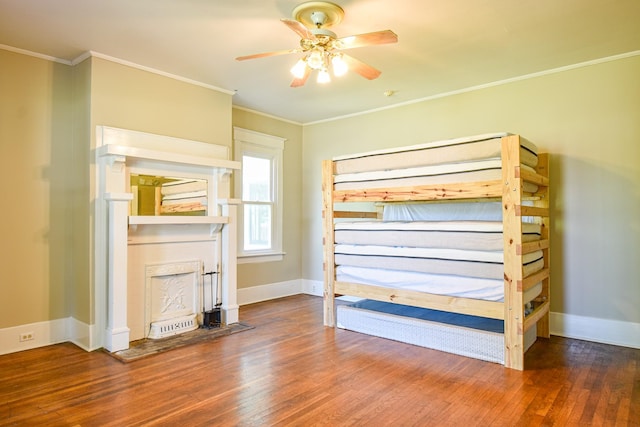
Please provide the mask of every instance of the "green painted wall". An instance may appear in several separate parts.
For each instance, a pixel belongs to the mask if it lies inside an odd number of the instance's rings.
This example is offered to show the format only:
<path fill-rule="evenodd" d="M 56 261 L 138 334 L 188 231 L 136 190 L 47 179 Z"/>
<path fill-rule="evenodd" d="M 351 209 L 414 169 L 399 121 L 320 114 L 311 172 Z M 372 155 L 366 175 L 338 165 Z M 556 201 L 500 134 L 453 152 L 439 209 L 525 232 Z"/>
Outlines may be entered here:
<path fill-rule="evenodd" d="M 72 159 L 71 96 L 72 71 L 69 66 L 0 49 L 0 160 L 0 181 L 2 185 L 2 210 L 0 216 L 0 234 L 3 248 L 0 266 L 0 328 L 67 317 L 68 284 L 71 276 L 71 248 L 72 225 L 69 204 L 69 185 L 72 179 L 73 167 Z"/>
<path fill-rule="evenodd" d="M 322 281 L 320 161 L 336 155 L 497 131 L 507 131 L 523 135 L 551 154 L 551 180 L 553 225 L 551 229 L 552 311 L 575 315 L 640 323 L 640 287 L 638 283 L 640 272 L 640 114 L 640 56 L 575 69 L 359 116 L 304 126 L 303 175 L 303 278 Z"/>
<path fill-rule="evenodd" d="M 286 122 L 243 110 L 233 108 L 233 125 L 245 129 L 285 138 L 285 146 L 283 155 L 284 171 L 284 184 L 283 241 L 283 249 L 286 254 L 282 261 L 261 263 L 239 264 L 238 269 L 238 288 L 244 288 L 292 280 L 301 279 L 302 257 L 301 245 L 302 239 L 302 188 L 303 174 L 301 158 L 303 145 L 302 140 L 302 126 Z"/>

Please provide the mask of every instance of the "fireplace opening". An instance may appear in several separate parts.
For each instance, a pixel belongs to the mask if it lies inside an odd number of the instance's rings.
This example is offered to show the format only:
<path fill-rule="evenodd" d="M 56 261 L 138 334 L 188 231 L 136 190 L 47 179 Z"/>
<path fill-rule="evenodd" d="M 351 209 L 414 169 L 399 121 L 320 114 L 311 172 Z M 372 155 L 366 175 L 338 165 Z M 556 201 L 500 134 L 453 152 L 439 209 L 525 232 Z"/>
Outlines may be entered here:
<path fill-rule="evenodd" d="M 201 298 L 201 284 L 202 260 L 183 262 L 173 262 L 146 266 L 146 288 L 145 292 L 146 308 L 146 323 L 148 327 L 148 338 L 155 339 L 162 338 L 190 331 L 199 328 L 198 315 Z"/>

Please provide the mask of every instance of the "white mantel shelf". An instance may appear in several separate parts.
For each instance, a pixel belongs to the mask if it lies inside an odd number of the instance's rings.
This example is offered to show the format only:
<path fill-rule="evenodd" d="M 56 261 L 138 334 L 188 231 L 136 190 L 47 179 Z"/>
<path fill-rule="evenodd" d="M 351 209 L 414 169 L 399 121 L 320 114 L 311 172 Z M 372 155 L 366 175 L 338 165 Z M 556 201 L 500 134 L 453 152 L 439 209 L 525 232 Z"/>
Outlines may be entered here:
<path fill-rule="evenodd" d="M 191 224 L 229 224 L 229 217 L 225 216 L 129 216 L 128 221 L 129 225 L 168 225 Z"/>
<path fill-rule="evenodd" d="M 240 170 L 240 162 L 236 161 L 173 153 L 128 146 L 112 144 L 107 144 L 97 148 L 97 152 L 98 156 L 120 156 L 165 162 L 191 165 L 233 170 Z"/>

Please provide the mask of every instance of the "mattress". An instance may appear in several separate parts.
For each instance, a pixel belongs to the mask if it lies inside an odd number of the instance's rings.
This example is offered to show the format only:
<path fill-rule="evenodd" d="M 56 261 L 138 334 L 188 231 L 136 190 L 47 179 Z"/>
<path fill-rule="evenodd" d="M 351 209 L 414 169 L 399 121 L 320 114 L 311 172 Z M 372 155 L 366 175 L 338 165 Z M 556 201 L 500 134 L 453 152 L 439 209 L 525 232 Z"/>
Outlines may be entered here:
<path fill-rule="evenodd" d="M 362 267 L 370 267 L 421 272 L 439 274 L 449 274 L 463 276 L 496 279 L 504 278 L 503 251 L 477 251 L 454 249 L 428 248 L 396 247 L 372 245 L 335 245 L 335 265 L 348 265 Z M 534 251 L 523 256 L 523 274 L 526 277 L 544 268 L 544 263 L 542 251 Z"/>
<path fill-rule="evenodd" d="M 162 196 L 161 207 L 161 214 L 169 214 L 191 212 L 191 213 L 198 212 L 204 213 L 208 202 L 207 193 L 207 182 L 203 180 L 184 180 L 180 179 L 162 184 L 160 191 Z"/>
<path fill-rule="evenodd" d="M 435 165 L 396 169 L 390 169 L 334 175 L 334 187 L 336 191 L 396 187 L 409 187 L 453 183 L 464 183 L 502 180 L 502 160 L 494 158 L 467 162 Z M 525 192 L 532 193 L 537 192 L 537 185 L 525 182 L 522 187 Z M 532 168 L 523 165 L 522 167 L 534 172 Z"/>
<path fill-rule="evenodd" d="M 342 244 L 377 245 L 419 247 L 446 248 L 470 250 L 499 251 L 503 249 L 502 223 L 497 221 L 360 221 L 335 223 L 335 243 Z M 523 224 L 523 242 L 540 240 L 541 226 L 537 224 Z"/>
<path fill-rule="evenodd" d="M 388 288 L 417 291 L 439 295 L 477 299 L 492 301 L 504 301 L 504 280 L 428 273 L 408 271 L 391 270 L 373 267 L 361 267 L 342 265 L 336 268 L 336 280 L 342 282 L 366 284 Z M 539 282 L 523 293 L 524 304 L 530 302 L 540 294 L 543 285 Z"/>
<path fill-rule="evenodd" d="M 432 142 L 397 148 L 373 151 L 338 157 L 334 157 L 335 170 L 336 174 L 343 174 L 392 169 L 396 169 L 452 163 L 459 163 L 492 158 L 501 158 L 501 138 L 508 135 L 507 133 L 492 133 L 488 134 Z M 532 143 L 520 137 L 521 148 L 520 152 L 521 162 L 532 167 L 537 166 L 537 147 Z"/>
<path fill-rule="evenodd" d="M 445 203 L 396 203 L 384 205 L 383 218 L 384 221 L 487 221 L 502 222 L 503 207 L 501 202 L 464 202 L 454 201 Z"/>
<path fill-rule="evenodd" d="M 205 191 L 194 191 L 196 192 L 178 193 L 162 197 L 162 205 L 169 206 L 167 205 L 188 204 L 193 204 L 195 203 L 203 205 L 207 205 L 207 197 Z"/>
<path fill-rule="evenodd" d="M 165 196 L 182 193 L 196 192 L 201 191 L 206 192 L 207 188 L 207 182 L 204 180 L 178 180 L 165 183 L 161 186 L 161 194 Z"/>
<path fill-rule="evenodd" d="M 504 364 L 504 323 L 499 320 L 470 316 L 376 301 L 364 300 L 351 304 L 337 306 L 337 326 L 340 328 L 415 345 L 491 362 Z M 526 350 L 536 341 L 536 329 L 535 325 L 525 333 L 524 340 Z"/>

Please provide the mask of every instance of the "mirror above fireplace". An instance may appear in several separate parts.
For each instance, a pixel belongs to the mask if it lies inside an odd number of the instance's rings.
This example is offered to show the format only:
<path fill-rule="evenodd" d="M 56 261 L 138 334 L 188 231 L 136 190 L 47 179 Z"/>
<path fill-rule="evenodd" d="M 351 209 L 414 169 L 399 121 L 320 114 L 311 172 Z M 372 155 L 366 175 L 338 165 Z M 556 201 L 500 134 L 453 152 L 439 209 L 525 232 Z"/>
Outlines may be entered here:
<path fill-rule="evenodd" d="M 133 195 L 130 210 L 130 216 L 207 216 L 208 200 L 208 180 L 165 176 L 150 175 L 131 173 L 130 178 L 130 190 Z"/>

